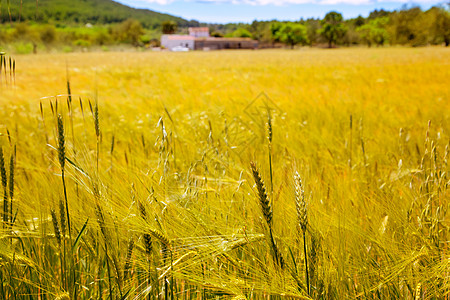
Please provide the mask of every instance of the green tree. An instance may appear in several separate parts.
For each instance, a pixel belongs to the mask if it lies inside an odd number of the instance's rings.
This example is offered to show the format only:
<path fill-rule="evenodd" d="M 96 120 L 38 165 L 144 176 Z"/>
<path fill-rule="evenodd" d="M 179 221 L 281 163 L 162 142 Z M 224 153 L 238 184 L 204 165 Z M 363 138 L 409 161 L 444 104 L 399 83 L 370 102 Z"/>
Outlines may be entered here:
<path fill-rule="evenodd" d="M 177 31 L 178 25 L 173 21 L 163 21 L 161 25 L 162 33 L 165 34 L 173 34 Z"/>
<path fill-rule="evenodd" d="M 224 36 L 221 32 L 217 31 L 212 31 L 210 35 L 212 37 L 224 37 Z"/>
<path fill-rule="evenodd" d="M 353 22 L 355 26 L 355 27 L 359 27 L 365 24 L 365 20 L 360 14 L 358 17 L 353 20 Z"/>
<path fill-rule="evenodd" d="M 271 26 L 272 22 L 268 21 L 253 21 L 250 27 L 253 38 L 257 39 L 260 43 L 264 44 L 268 44 L 272 43 L 272 39 Z"/>
<path fill-rule="evenodd" d="M 111 36 L 108 32 L 107 30 L 101 30 L 95 33 L 94 39 L 95 43 L 102 46 L 107 44 L 111 42 Z"/>
<path fill-rule="evenodd" d="M 134 46 L 139 46 L 140 42 L 140 38 L 144 33 L 143 27 L 139 21 L 133 19 L 129 19 L 125 21 L 124 21 L 117 26 L 115 31 L 115 35 L 117 39 L 121 42 L 125 42 L 130 43 Z"/>
<path fill-rule="evenodd" d="M 375 19 L 371 19 L 367 24 L 363 25 L 356 30 L 360 35 L 361 38 L 370 48 L 372 44 L 376 44 L 378 46 L 382 46 L 388 39 L 388 33 L 386 29 L 389 19 L 388 17 L 382 17 Z"/>
<path fill-rule="evenodd" d="M 320 36 L 319 32 L 320 28 L 320 19 L 312 19 L 314 18 L 306 20 L 307 31 L 307 35 L 309 42 L 311 46 L 316 43 L 320 42 Z"/>
<path fill-rule="evenodd" d="M 43 43 L 47 45 L 51 44 L 55 41 L 56 37 L 56 31 L 54 26 L 52 25 L 47 25 L 43 27 L 40 32 L 40 38 Z"/>
<path fill-rule="evenodd" d="M 390 25 L 391 36 L 394 43 L 406 45 L 407 44 L 415 46 L 423 45 L 427 43 L 428 33 L 424 25 L 423 13 L 420 7 L 412 7 L 408 9 L 405 5 L 400 11 L 397 11 L 391 14 L 389 23 Z"/>
<path fill-rule="evenodd" d="M 382 17 L 386 17 L 390 15 L 391 13 L 387 11 L 383 10 L 385 9 L 381 9 L 379 10 L 375 10 L 370 13 L 368 17 L 369 21 L 370 19 L 374 19 Z"/>
<path fill-rule="evenodd" d="M 17 23 L 16 25 L 15 23 L 15 28 L 12 34 L 15 39 L 26 42 L 30 42 L 32 45 L 33 49 L 33 53 L 37 53 L 37 47 L 40 42 L 41 42 L 41 38 L 37 30 L 33 28 L 32 28 L 25 23 Z"/>
<path fill-rule="evenodd" d="M 0 26 L 0 43 L 4 43 L 8 42 L 10 38 L 8 34 L 3 26 Z"/>
<path fill-rule="evenodd" d="M 373 29 L 372 24 L 368 23 L 358 28 L 357 31 L 359 33 L 361 41 L 367 44 L 368 47 L 371 47 L 373 42 L 372 37 L 372 31 Z"/>
<path fill-rule="evenodd" d="M 282 27 L 283 26 L 282 23 L 278 22 L 273 22 L 270 27 L 271 34 L 273 43 L 280 42 L 280 35 L 278 33 Z"/>
<path fill-rule="evenodd" d="M 344 24 L 345 29 L 346 29 L 345 33 L 341 39 L 341 42 L 347 46 L 348 46 L 360 43 L 360 37 L 358 33 L 357 32 L 357 28 L 353 21 L 346 21 Z"/>
<path fill-rule="evenodd" d="M 280 29 L 276 32 L 276 34 L 281 42 L 288 45 L 293 49 L 295 45 L 302 43 L 303 45 L 307 43 L 308 41 L 307 34 L 307 30 L 305 26 L 301 24 L 293 23 L 288 22 L 282 25 Z"/>
<path fill-rule="evenodd" d="M 436 6 L 430 9 L 425 13 L 430 21 L 430 25 L 428 29 L 428 32 L 431 38 L 431 42 L 434 44 L 438 44 L 445 43 L 446 48 L 450 43 L 450 12 L 442 7 Z"/>
<path fill-rule="evenodd" d="M 246 29 L 241 27 L 234 31 L 231 35 L 233 37 L 251 38 L 253 38 L 252 34 Z"/>
<path fill-rule="evenodd" d="M 344 36 L 346 31 L 346 28 L 343 22 L 343 15 L 337 12 L 333 11 L 328 13 L 321 22 L 322 27 L 320 30 L 320 34 L 327 40 L 329 48 L 332 48 L 333 44 L 336 44 L 338 40 Z"/>

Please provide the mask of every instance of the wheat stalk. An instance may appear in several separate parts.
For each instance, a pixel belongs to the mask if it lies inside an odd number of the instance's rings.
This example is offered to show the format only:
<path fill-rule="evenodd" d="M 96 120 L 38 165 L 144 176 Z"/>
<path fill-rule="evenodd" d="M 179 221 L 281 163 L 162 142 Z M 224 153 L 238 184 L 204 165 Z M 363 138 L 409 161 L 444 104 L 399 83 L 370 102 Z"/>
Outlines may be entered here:
<path fill-rule="evenodd" d="M 51 209 L 51 213 L 53 226 L 54 230 L 55 236 L 56 237 L 59 248 L 61 248 L 61 243 L 62 245 L 61 238 L 61 233 L 57 218 L 56 214 L 54 209 Z"/>
<path fill-rule="evenodd" d="M 13 208 L 14 188 L 14 176 L 15 160 L 16 150 L 16 146 L 14 146 L 14 149 L 10 157 L 10 169 L 9 186 L 10 206 L 10 225 L 12 226 L 14 220 L 13 219 Z"/>
<path fill-rule="evenodd" d="M 99 117 L 98 104 L 97 99 L 95 102 L 94 109 L 92 109 L 92 105 L 90 101 L 89 102 L 90 107 L 92 115 L 93 115 L 95 132 L 96 136 L 96 160 L 97 174 L 99 170 L 99 154 L 100 140 L 100 136 Z"/>
<path fill-rule="evenodd" d="M 64 271 L 66 269 L 65 252 L 65 241 L 64 244 L 64 252 L 62 252 L 62 244 L 63 246 L 61 232 L 55 210 L 52 207 L 51 212 L 51 214 L 53 226 L 54 231 L 58 246 L 58 247 L 60 254 L 60 260 L 61 276 L 62 284 L 64 285 L 65 280 Z M 64 209 L 61 215 L 62 217 L 64 214 Z"/>
<path fill-rule="evenodd" d="M 415 294 L 415 300 L 420 300 L 421 296 L 421 292 L 422 284 L 420 283 L 418 283 L 416 287 Z"/>
<path fill-rule="evenodd" d="M 134 245 L 134 241 L 133 237 L 131 237 L 128 243 L 127 251 L 126 255 L 124 268 L 123 275 L 124 280 L 126 280 L 127 276 L 129 273 L 131 266 L 132 260 L 131 262 Z"/>
<path fill-rule="evenodd" d="M 100 205 L 98 201 L 96 201 L 95 212 L 97 217 L 97 221 L 100 228 L 100 230 L 105 240 L 108 240 L 108 232 L 105 224 L 105 220 L 103 210 Z"/>
<path fill-rule="evenodd" d="M 63 189 L 64 191 L 65 205 L 67 220 L 68 230 L 69 234 L 69 238 L 71 241 L 71 226 L 70 219 L 68 202 L 66 185 L 65 180 L 65 138 L 63 120 L 61 114 L 58 114 L 57 118 L 58 140 L 58 156 L 61 169 Z"/>
<path fill-rule="evenodd" d="M 270 180 L 270 189 L 271 197 L 273 197 L 273 179 L 272 160 L 272 143 L 273 135 L 272 120 L 270 112 L 270 110 L 268 107 L 267 112 L 268 116 L 267 129 L 268 149 L 269 166 Z"/>
<path fill-rule="evenodd" d="M 61 114 L 58 114 L 57 119 L 58 140 L 58 156 L 61 169 L 63 172 L 65 165 L 65 142 L 64 129 L 63 120 Z"/>
<path fill-rule="evenodd" d="M 146 233 L 144 235 L 143 233 L 144 244 L 147 255 L 150 256 L 152 251 L 152 242 L 151 235 Z M 147 215 L 145 208 L 141 202 L 142 201 L 138 201 L 139 210 L 141 217 L 144 221 L 146 221 Z"/>
<path fill-rule="evenodd" d="M 60 198 L 59 205 L 60 221 L 61 227 L 61 231 L 63 239 L 65 239 L 66 235 L 66 209 L 64 203 L 65 202 L 61 199 Z"/>
<path fill-rule="evenodd" d="M 255 163 L 251 161 L 250 165 L 251 165 L 252 172 L 257 189 L 261 208 L 265 220 L 270 229 L 272 228 L 272 217 L 273 217 L 270 203 L 266 190 L 264 183 L 258 170 Z"/>
<path fill-rule="evenodd" d="M 8 201 L 7 180 L 7 176 L 3 151 L 3 149 L 4 148 L 0 147 L 0 170 L 2 186 L 4 190 L 3 213 L 3 221 L 4 226 L 6 226 L 8 222 Z"/>
<path fill-rule="evenodd" d="M 308 223 L 307 208 L 307 204 L 305 200 L 304 191 L 302 183 L 301 178 L 298 172 L 295 172 L 294 175 L 295 200 L 296 207 L 299 227 L 301 228 L 302 232 L 306 232 L 307 227 Z"/>
<path fill-rule="evenodd" d="M 305 264 L 305 269 L 307 285 L 307 290 L 309 296 L 310 294 L 309 274 L 308 265 L 308 260 L 306 238 L 306 231 L 308 223 L 307 210 L 307 204 L 305 200 L 303 187 L 302 183 L 301 178 L 297 170 L 294 174 L 295 201 L 296 205 L 297 214 L 298 220 L 298 224 L 301 229 L 303 237 L 304 252 Z"/>
<path fill-rule="evenodd" d="M 251 167 L 255 183 L 257 187 L 259 199 L 260 206 L 269 230 L 269 234 L 270 246 L 272 250 L 274 259 L 278 266 L 284 269 L 284 261 L 280 251 L 279 250 L 273 236 L 272 230 L 273 214 L 269 199 L 266 190 L 264 183 L 258 170 L 254 162 L 250 162 Z"/>

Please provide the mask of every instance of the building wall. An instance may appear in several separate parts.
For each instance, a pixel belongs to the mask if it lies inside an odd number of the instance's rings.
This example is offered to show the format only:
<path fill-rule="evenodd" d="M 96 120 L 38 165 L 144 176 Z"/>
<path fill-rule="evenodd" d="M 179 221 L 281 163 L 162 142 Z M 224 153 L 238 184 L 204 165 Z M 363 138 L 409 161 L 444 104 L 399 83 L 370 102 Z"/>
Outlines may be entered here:
<path fill-rule="evenodd" d="M 209 33 L 207 32 L 194 32 L 190 34 L 191 36 L 198 37 L 209 37 Z"/>
<path fill-rule="evenodd" d="M 161 46 L 162 46 L 168 49 L 171 49 L 177 46 L 180 46 L 188 48 L 191 50 L 202 50 L 207 49 L 211 50 L 232 49 L 254 49 L 258 48 L 258 41 L 247 38 L 216 38 L 212 37 L 204 38 L 195 38 L 191 36 L 185 35 L 161 35 Z"/>
<path fill-rule="evenodd" d="M 197 50 L 209 49 L 210 50 L 233 49 L 254 49 L 258 48 L 258 41 L 247 39 L 241 39 L 243 40 L 235 39 L 218 38 L 214 39 L 195 39 L 195 45 L 194 49 Z"/>
<path fill-rule="evenodd" d="M 180 46 L 189 48 L 190 50 L 194 50 L 194 39 L 186 35 L 184 39 L 183 36 L 166 35 L 162 35 L 161 38 L 161 46 L 162 46 L 168 49 L 171 49 L 177 46 Z"/>

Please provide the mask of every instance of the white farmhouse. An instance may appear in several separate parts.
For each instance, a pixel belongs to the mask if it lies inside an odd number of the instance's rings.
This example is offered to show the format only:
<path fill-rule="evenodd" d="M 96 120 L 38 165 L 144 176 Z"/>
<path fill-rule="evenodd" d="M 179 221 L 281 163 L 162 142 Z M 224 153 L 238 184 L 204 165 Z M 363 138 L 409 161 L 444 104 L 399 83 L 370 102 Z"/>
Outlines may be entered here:
<path fill-rule="evenodd" d="M 161 46 L 165 47 L 165 48 L 170 50 L 176 47 L 183 47 L 187 48 L 191 50 L 194 50 L 194 46 L 195 38 L 194 36 L 186 35 L 165 34 L 161 36 Z"/>
<path fill-rule="evenodd" d="M 226 38 L 210 37 L 208 27 L 199 27 L 189 29 L 189 35 L 184 35 L 166 34 L 161 36 L 161 46 L 172 51 L 203 50 L 211 50 L 234 49 L 258 49 L 258 41 L 250 38 Z"/>

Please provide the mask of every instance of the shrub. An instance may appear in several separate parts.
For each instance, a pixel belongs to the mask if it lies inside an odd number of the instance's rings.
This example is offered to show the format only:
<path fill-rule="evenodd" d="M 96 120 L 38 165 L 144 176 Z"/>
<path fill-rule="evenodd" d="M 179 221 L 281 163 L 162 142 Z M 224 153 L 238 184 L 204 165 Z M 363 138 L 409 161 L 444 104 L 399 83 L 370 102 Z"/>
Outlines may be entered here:
<path fill-rule="evenodd" d="M 74 47 L 75 46 L 84 47 L 89 47 L 91 46 L 91 42 L 87 40 L 79 39 L 73 42 Z"/>
<path fill-rule="evenodd" d="M 56 32 L 55 27 L 51 25 L 48 25 L 41 29 L 40 36 L 41 41 L 45 44 L 51 44 L 55 41 L 56 37 Z"/>
<path fill-rule="evenodd" d="M 29 54 L 33 52 L 34 47 L 32 43 L 30 42 L 25 42 L 19 41 L 21 42 L 17 42 L 14 46 L 14 52 L 18 54 Z"/>
<path fill-rule="evenodd" d="M 73 52 L 73 48 L 69 46 L 64 46 L 62 50 L 64 53 L 68 53 Z"/>

